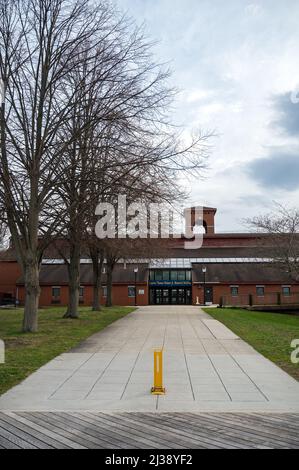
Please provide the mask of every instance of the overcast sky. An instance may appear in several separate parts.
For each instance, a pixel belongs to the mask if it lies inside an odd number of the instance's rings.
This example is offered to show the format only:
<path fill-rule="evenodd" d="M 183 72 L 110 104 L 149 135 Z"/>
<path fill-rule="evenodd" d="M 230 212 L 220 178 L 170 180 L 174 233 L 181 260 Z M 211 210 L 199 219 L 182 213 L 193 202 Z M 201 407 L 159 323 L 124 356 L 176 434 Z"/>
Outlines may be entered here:
<path fill-rule="evenodd" d="M 173 72 L 173 84 L 182 91 L 177 103 L 174 119 L 189 128 L 216 129 L 218 136 L 214 141 L 205 180 L 190 182 L 192 203 L 218 207 L 217 231 L 245 230 L 241 219 L 270 211 L 275 201 L 291 207 L 299 202 L 299 27 L 299 0 L 263 0 L 255 2 L 239 0 L 118 0 L 118 5 L 124 9 L 140 23 L 144 21 L 149 35 L 160 42 L 155 51 L 159 61 L 169 61 Z"/>

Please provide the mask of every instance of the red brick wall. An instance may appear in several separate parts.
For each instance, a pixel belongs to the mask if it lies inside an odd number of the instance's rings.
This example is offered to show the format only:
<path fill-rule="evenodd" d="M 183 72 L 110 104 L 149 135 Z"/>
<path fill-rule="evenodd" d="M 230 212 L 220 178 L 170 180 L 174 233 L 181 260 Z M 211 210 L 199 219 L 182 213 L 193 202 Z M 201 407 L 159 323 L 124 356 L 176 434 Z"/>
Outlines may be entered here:
<path fill-rule="evenodd" d="M 229 237 L 218 235 L 214 236 L 204 236 L 203 247 L 253 247 L 257 246 L 258 242 L 256 237 L 245 237 L 231 236 Z"/>
<path fill-rule="evenodd" d="M 16 262 L 0 261 L 0 293 L 12 294 L 15 298 L 17 291 L 16 284 L 21 275 L 21 270 L 19 266 Z"/>
<path fill-rule="evenodd" d="M 245 303 L 250 294 L 252 294 L 254 303 L 262 302 L 262 298 L 257 298 L 256 293 L 256 286 L 261 284 L 256 284 L 252 285 L 239 285 L 239 296 Z M 231 283 L 226 285 L 213 285 L 213 304 L 219 304 L 222 297 L 226 296 L 231 297 Z M 270 285 L 264 285 L 265 289 L 265 301 L 276 303 L 277 298 L 276 296 L 277 292 L 282 294 L 282 284 L 274 284 Z M 193 284 L 193 303 L 196 304 L 198 296 L 200 304 L 204 304 L 204 291 L 202 285 Z M 291 286 L 291 294 L 298 295 L 298 302 L 299 300 L 299 284 L 295 284 Z"/>
<path fill-rule="evenodd" d="M 215 232 L 215 211 L 208 211 L 204 210 L 203 219 L 204 223 L 206 227 L 207 233 L 208 235 L 216 233 Z"/>
<path fill-rule="evenodd" d="M 128 285 L 114 285 L 112 294 L 114 305 L 127 306 L 135 304 L 135 298 L 128 298 Z M 225 285 L 213 285 L 213 304 L 219 304 L 222 296 L 231 297 L 231 284 Z M 252 293 L 254 304 L 259 303 L 259 300 L 256 296 L 256 284 L 252 285 L 239 285 L 239 298 L 244 300 L 244 305 Z M 52 286 L 42 286 L 41 290 L 40 303 L 40 307 L 47 307 L 52 306 Z M 265 300 L 276 302 L 276 293 L 282 293 L 282 284 L 277 285 L 265 285 Z M 147 284 L 139 284 L 136 291 L 144 290 L 144 295 L 137 295 L 137 305 L 142 306 L 149 305 L 149 290 Z M 193 304 L 196 305 L 198 299 L 200 304 L 204 304 L 204 294 L 202 285 L 193 284 L 192 292 Z M 91 286 L 85 286 L 84 295 L 84 306 L 92 306 L 92 300 L 93 290 Z M 61 301 L 59 305 L 66 306 L 68 302 L 68 286 L 61 286 Z M 298 295 L 299 302 L 299 284 L 291 285 L 291 293 Z M 24 303 L 24 287 L 19 287 L 19 298 L 22 304 Z M 103 306 L 106 299 L 102 297 L 101 302 Z"/>
<path fill-rule="evenodd" d="M 209 210 L 204 208 L 203 213 L 203 223 L 206 229 L 206 234 L 211 235 L 215 233 L 215 218 L 216 210 L 214 209 Z M 193 206 L 191 209 L 191 226 L 193 229 L 196 224 L 196 210 Z"/>
<path fill-rule="evenodd" d="M 203 240 L 203 247 L 207 248 L 210 247 L 219 248 L 223 248 L 228 247 L 226 248 L 242 247 L 246 248 L 247 247 L 257 247 L 259 243 L 257 237 L 247 236 L 242 237 L 233 235 L 229 236 L 214 235 L 210 234 L 211 235 L 204 235 Z M 171 239 L 171 242 L 169 242 L 169 245 L 165 244 L 167 248 L 167 246 L 173 248 L 184 248 L 185 240 L 179 239 Z M 191 257 L 196 257 L 196 251 L 194 255 Z M 191 254 L 188 252 L 188 256 Z"/>
<path fill-rule="evenodd" d="M 114 285 L 112 292 L 113 304 L 123 306 L 135 305 L 135 298 L 128 297 L 128 285 Z M 46 307 L 53 306 L 52 301 L 52 286 L 41 286 L 40 307 Z M 141 306 L 148 305 L 148 286 L 145 284 L 137 284 L 137 304 Z M 91 306 L 93 299 L 93 290 L 92 286 L 85 286 L 84 291 L 84 302 L 81 306 Z M 59 305 L 64 306 L 68 305 L 68 286 L 61 286 L 61 296 Z M 24 287 L 19 287 L 19 299 L 23 305 L 25 298 L 25 292 Z M 106 300 L 103 296 L 101 300 L 102 305 L 104 305 Z M 138 290 L 144 290 L 144 295 L 140 295 Z"/>

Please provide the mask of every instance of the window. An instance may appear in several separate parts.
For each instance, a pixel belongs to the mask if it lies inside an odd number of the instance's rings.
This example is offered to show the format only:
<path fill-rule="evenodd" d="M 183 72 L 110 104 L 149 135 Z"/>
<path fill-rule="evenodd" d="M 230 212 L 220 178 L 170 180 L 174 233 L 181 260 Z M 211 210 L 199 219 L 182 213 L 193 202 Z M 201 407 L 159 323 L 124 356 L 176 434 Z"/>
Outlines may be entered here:
<path fill-rule="evenodd" d="M 283 296 L 288 297 L 291 295 L 291 287 L 289 286 L 283 286 L 282 288 Z"/>
<path fill-rule="evenodd" d="M 79 301 L 81 304 L 84 303 L 84 287 L 81 287 L 80 285 L 79 292 Z"/>
<path fill-rule="evenodd" d="M 257 286 L 256 289 L 256 293 L 258 297 L 264 297 L 265 293 L 265 290 L 264 286 Z"/>
<path fill-rule="evenodd" d="M 237 286 L 231 286 L 231 296 L 233 297 L 237 297 L 239 294 L 239 287 Z"/>
<path fill-rule="evenodd" d="M 107 297 L 107 286 L 103 286 L 102 289 L 104 299 L 105 298 Z"/>
<path fill-rule="evenodd" d="M 61 287 L 52 287 L 52 304 L 60 304 Z"/>
<path fill-rule="evenodd" d="M 56 300 L 58 300 L 60 297 L 61 291 L 60 287 L 52 287 L 52 298 Z"/>
<path fill-rule="evenodd" d="M 191 270 L 183 270 L 185 269 L 178 270 L 174 269 L 168 270 L 164 270 L 160 269 L 162 270 L 151 270 L 149 276 L 151 281 L 165 281 L 163 282 L 172 281 L 191 281 L 192 279 L 192 275 Z"/>
<path fill-rule="evenodd" d="M 135 286 L 128 286 L 128 297 L 133 298 L 131 297 L 135 297 Z"/>

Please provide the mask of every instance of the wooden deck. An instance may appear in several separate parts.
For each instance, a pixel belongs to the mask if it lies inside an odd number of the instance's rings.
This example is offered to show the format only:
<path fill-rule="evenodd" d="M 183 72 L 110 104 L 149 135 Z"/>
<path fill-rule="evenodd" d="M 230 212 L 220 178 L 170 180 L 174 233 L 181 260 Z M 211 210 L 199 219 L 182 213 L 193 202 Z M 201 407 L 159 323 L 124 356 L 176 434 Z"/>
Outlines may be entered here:
<path fill-rule="evenodd" d="M 40 412 L 30 413 L 18 413 L 4 412 L 0 414 L 0 449 L 68 449 L 173 449 L 217 449 L 270 448 L 299 449 L 299 415 L 287 414 L 216 414 L 166 413 L 160 414 L 138 413 L 120 413 L 116 414 L 98 413 L 44 413 Z"/>

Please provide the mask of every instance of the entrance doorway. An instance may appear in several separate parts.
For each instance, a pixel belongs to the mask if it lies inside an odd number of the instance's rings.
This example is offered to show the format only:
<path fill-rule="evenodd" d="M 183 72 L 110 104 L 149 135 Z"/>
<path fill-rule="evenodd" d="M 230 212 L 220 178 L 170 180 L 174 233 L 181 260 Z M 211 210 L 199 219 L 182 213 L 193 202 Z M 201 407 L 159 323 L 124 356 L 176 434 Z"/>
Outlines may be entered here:
<path fill-rule="evenodd" d="M 192 288 L 151 288 L 151 304 L 158 305 L 192 305 Z"/>
<path fill-rule="evenodd" d="M 205 302 L 209 304 L 212 304 L 213 302 L 213 287 L 211 286 L 206 286 L 205 289 Z"/>

